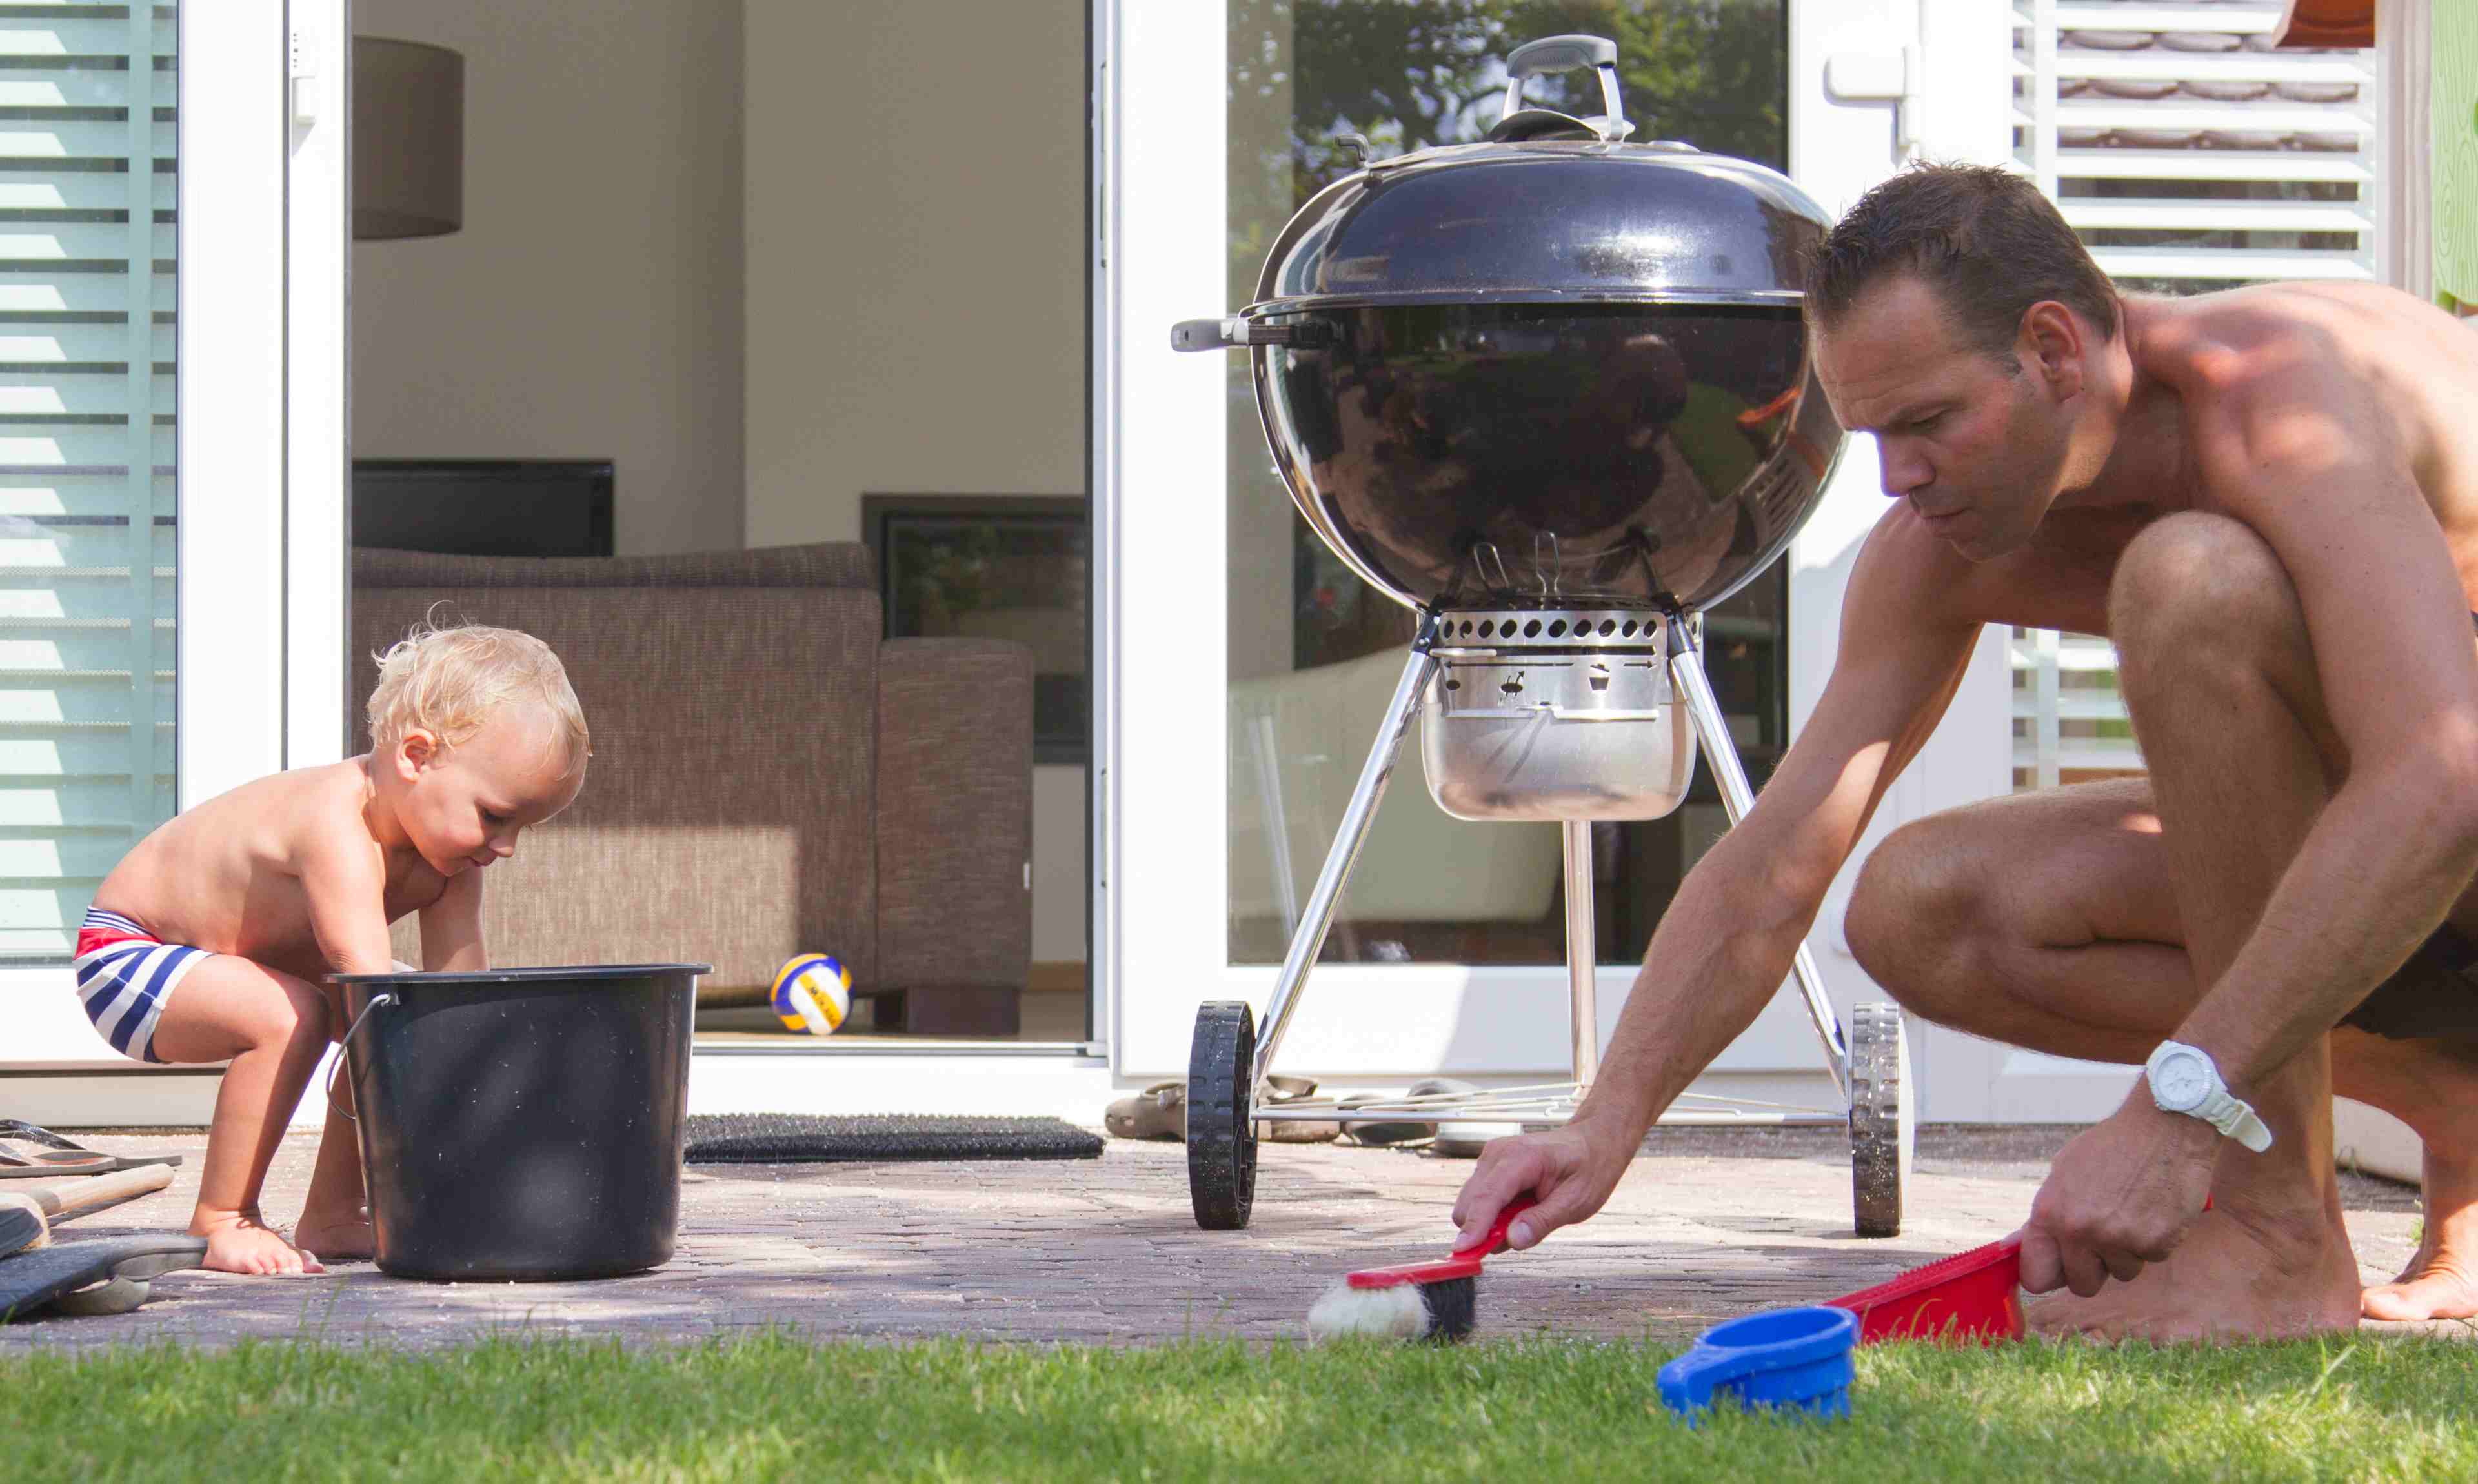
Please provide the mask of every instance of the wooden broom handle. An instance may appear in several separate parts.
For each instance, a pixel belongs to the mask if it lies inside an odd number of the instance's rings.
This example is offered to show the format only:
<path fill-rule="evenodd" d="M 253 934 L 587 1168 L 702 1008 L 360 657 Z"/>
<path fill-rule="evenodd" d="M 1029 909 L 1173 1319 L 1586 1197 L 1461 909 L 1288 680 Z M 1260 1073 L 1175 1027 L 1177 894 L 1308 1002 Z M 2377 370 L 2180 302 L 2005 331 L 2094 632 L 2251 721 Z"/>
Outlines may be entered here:
<path fill-rule="evenodd" d="M 32 1197 L 53 1225 L 78 1216 L 122 1204 L 166 1188 L 174 1176 L 170 1167 L 157 1165 L 139 1167 L 99 1175 L 33 1186 L 15 1193 Z"/>

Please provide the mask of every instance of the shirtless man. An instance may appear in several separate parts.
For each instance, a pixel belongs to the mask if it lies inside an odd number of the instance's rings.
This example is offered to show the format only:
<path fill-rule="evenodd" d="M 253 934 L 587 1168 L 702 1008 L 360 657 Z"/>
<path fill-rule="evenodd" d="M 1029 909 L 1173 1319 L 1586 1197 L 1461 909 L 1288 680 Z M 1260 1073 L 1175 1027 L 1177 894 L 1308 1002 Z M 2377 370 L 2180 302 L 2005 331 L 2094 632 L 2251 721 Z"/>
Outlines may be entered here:
<path fill-rule="evenodd" d="M 1744 822 L 1698 864 L 1656 931 L 1598 1082 L 1571 1125 L 1490 1144 L 1454 1209 L 1466 1244 L 1519 1192 L 1542 1202 L 1512 1230 L 1519 1248 L 1602 1206 L 1655 1119 L 1767 1002 L 1875 806 L 1939 720 L 1984 623 L 2052 627 L 2111 637 L 2149 775 L 1985 800 L 1904 826 L 1868 858 L 1845 917 L 1846 938 L 1866 970 L 1916 1015 L 2050 1054 L 2139 1065 L 2171 1041 L 2209 1058 L 2162 1052 L 2206 1091 L 2211 1069 L 2268 1127 L 2262 1153 L 2182 1111 L 2172 1064 L 2061 1150 L 2022 1231 L 2024 1282 L 2041 1328 L 2158 1338 L 2288 1334 L 2478 1312 L 2478 984 L 2459 975 L 2478 944 L 2478 333 L 2403 293 L 2371 286 L 2276 284 L 2189 298 L 2120 296 L 2034 186 L 2003 170 L 1932 165 L 1879 186 L 1829 236 L 1807 302 L 1820 381 L 1843 425 L 1877 435 L 1889 509 L 1865 542 L 1847 588 L 1836 666 L 1818 707 Z M 2399 1281 L 2363 1290 L 2338 1205 L 2329 1112 L 2335 1091 L 2396 1114 L 2424 1138 L 2425 1240 Z"/>

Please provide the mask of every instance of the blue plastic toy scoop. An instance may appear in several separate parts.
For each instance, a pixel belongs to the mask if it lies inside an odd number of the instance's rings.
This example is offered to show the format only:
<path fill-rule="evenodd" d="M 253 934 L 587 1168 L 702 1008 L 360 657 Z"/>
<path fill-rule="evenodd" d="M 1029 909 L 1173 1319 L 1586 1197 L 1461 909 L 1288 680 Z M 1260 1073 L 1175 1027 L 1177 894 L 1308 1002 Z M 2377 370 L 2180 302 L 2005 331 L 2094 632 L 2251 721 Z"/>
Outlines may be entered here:
<path fill-rule="evenodd" d="M 1858 1317 L 1844 1309 L 1816 1306 L 1771 1310 L 1724 1323 L 1704 1332 L 1688 1351 L 1662 1368 L 1656 1380 L 1662 1400 L 1673 1412 L 1690 1416 L 1710 1407 L 1718 1397 L 1735 1397 L 1743 1408 L 1790 1408 L 1822 1417 L 1842 1418 L 1849 1414 L 1849 1390 L 1854 1372 L 1851 1352 L 1858 1336 Z"/>

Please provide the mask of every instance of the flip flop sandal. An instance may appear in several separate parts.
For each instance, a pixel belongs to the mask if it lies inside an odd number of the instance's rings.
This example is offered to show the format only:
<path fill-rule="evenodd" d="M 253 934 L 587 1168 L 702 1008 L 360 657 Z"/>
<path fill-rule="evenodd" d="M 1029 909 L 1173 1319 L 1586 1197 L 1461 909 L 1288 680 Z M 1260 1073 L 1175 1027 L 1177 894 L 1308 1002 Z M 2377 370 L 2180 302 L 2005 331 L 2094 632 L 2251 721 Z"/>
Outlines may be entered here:
<path fill-rule="evenodd" d="M 1489 1142 L 1499 1138 L 1518 1135 L 1524 1130 L 1520 1122 L 1444 1122 L 1439 1125 L 1437 1134 L 1429 1145 L 1430 1152 L 1442 1158 L 1477 1159 Z"/>
<path fill-rule="evenodd" d="M 118 1157 L 108 1154 L 41 1148 L 29 1154 L 19 1154 L 0 1145 L 0 1180 L 107 1173 L 122 1168 Z"/>
<path fill-rule="evenodd" d="M 1333 1142 L 1341 1133 L 1341 1124 L 1335 1121 L 1297 1119 L 1259 1120 L 1255 1126 L 1255 1137 L 1261 1142 L 1313 1144 Z M 1303 1077 L 1277 1074 L 1267 1079 L 1271 1094 L 1261 1106 L 1276 1107 L 1314 1096 L 1316 1090 L 1315 1081 Z"/>
<path fill-rule="evenodd" d="M 1105 1108 L 1103 1120 L 1107 1133 L 1122 1139 L 1183 1141 L 1186 1133 L 1185 1086 L 1184 1080 L 1158 1082 L 1138 1093 L 1113 1101 Z"/>
<path fill-rule="evenodd" d="M 89 1148 L 43 1127 L 18 1119 L 0 1119 L 0 1140 L 36 1147 L 21 1151 L 0 1141 L 0 1179 L 76 1173 L 102 1173 L 151 1165 L 181 1166 L 182 1155 L 127 1157 Z"/>
<path fill-rule="evenodd" d="M 1438 1122 L 1407 1119 L 1403 1120 L 1353 1124 L 1348 1129 L 1356 1144 L 1373 1146 L 1393 1146 L 1433 1138 L 1440 1131 Z M 1416 1080 L 1406 1091 L 1405 1096 L 1418 1097 L 1444 1094 L 1480 1092 L 1476 1084 L 1452 1078 L 1432 1077 Z M 1344 1099 L 1339 1108 L 1346 1109 L 1399 1100 L 1378 1095 L 1362 1095 Z"/>

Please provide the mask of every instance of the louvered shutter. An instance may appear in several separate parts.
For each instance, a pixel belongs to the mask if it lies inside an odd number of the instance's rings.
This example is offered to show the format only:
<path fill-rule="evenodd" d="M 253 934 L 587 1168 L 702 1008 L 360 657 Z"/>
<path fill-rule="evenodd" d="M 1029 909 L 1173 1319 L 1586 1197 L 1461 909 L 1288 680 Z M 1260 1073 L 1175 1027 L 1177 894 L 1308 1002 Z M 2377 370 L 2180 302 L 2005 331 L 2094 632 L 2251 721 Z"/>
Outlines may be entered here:
<path fill-rule="evenodd" d="M 171 6 L 0 5 L 0 967 L 64 962 L 92 892 L 128 847 L 173 812 L 174 404 L 177 13 Z"/>
<path fill-rule="evenodd" d="M 2015 160 L 2055 201 L 2102 266 L 2127 290 L 2184 294 L 2280 279 L 2377 280 L 2377 68 L 2372 52 L 2272 50 L 2284 6 L 2275 0 L 2154 5 L 2121 0 L 2014 0 L 2012 80 Z M 2014 783 L 2023 790 L 2139 771 L 2142 766 L 2117 689 L 2112 650 L 2103 640 L 2015 628 L 2012 638 Z"/>

